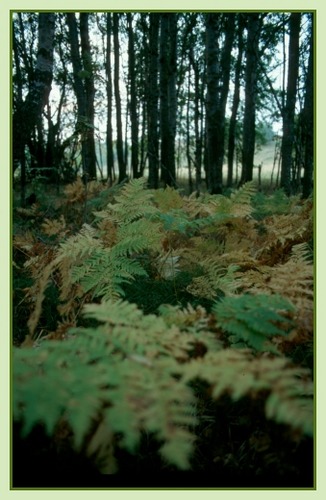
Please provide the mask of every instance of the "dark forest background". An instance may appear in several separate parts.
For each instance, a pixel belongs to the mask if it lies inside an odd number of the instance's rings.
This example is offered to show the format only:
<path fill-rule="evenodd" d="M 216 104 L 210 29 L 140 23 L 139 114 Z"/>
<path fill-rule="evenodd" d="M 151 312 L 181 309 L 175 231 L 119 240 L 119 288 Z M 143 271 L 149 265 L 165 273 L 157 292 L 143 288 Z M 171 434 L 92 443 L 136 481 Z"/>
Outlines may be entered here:
<path fill-rule="evenodd" d="M 129 178 L 147 177 L 149 187 L 170 186 L 179 187 L 179 177 L 185 177 L 190 192 L 206 189 L 213 194 L 220 194 L 225 187 L 238 186 L 252 179 L 257 166 L 260 178 L 262 165 L 255 165 L 255 155 L 261 146 L 274 140 L 275 152 L 271 183 L 284 189 L 289 196 L 301 190 L 304 198 L 312 192 L 314 108 L 313 104 L 314 16 L 311 12 L 82 12 L 78 13 L 50 12 L 18 12 L 12 14 L 12 48 L 13 58 L 12 81 L 12 154 L 14 178 L 21 195 L 21 203 L 24 207 L 29 183 L 45 182 L 57 185 L 70 182 L 80 174 L 84 180 L 101 179 L 109 184 Z"/>

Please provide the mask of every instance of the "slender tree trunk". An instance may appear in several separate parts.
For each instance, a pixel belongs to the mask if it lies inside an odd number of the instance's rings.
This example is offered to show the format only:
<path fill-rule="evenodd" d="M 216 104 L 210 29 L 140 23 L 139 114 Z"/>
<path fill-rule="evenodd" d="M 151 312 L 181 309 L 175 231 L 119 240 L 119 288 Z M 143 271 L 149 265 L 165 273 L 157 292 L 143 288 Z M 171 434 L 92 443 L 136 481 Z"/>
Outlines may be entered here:
<path fill-rule="evenodd" d="M 177 87 L 176 85 L 177 69 L 177 14 L 175 13 L 169 16 L 169 31 L 170 43 L 169 66 L 169 84 L 168 88 L 169 104 L 169 146 L 168 150 L 169 156 L 169 162 L 167 184 L 171 186 L 176 186 L 176 177 L 175 154 L 176 119 L 177 113 Z"/>
<path fill-rule="evenodd" d="M 218 39 L 220 14 L 211 13 L 206 15 L 206 53 L 207 75 L 206 119 L 207 147 L 207 164 L 206 179 L 208 190 L 213 194 L 222 193 L 222 177 L 220 172 L 218 172 L 218 159 L 216 147 L 219 141 L 219 121 L 220 117 L 219 108 L 219 68 L 218 63 L 219 57 L 219 48 Z"/>
<path fill-rule="evenodd" d="M 51 89 L 53 74 L 54 31 L 55 23 L 55 14 L 51 13 L 39 13 L 38 40 L 38 50 L 37 57 L 33 79 L 30 84 L 30 89 L 28 94 L 18 113 L 13 118 L 14 135 L 13 147 L 18 147 L 21 165 L 21 205 L 25 206 L 26 173 L 25 168 L 25 147 L 31 140 L 35 127 L 39 126 L 39 132 L 42 122 L 42 116 L 43 110 L 48 100 Z"/>
<path fill-rule="evenodd" d="M 112 115 L 112 88 L 111 65 L 111 32 L 112 30 L 111 13 L 107 11 L 106 16 L 106 25 L 107 29 L 106 40 L 106 83 L 107 105 L 107 116 L 106 137 L 107 159 L 107 168 L 109 183 L 111 185 L 113 184 L 114 174 L 114 167 L 113 144 Z"/>
<path fill-rule="evenodd" d="M 208 173 L 208 183 L 209 191 L 214 194 L 218 194 L 222 192 L 225 133 L 225 114 L 229 85 L 231 57 L 231 52 L 233 44 L 235 21 L 235 14 L 225 14 L 220 16 L 216 14 L 208 14 L 206 25 L 206 48 L 207 70 L 207 139 Z M 220 21 L 225 21 L 225 39 L 219 65 L 219 48 L 218 39 L 220 31 Z"/>
<path fill-rule="evenodd" d="M 313 57 L 314 36 L 313 32 L 314 28 L 313 24 L 314 20 L 312 13 L 311 28 L 311 32 L 309 48 L 309 57 L 308 66 L 305 89 L 306 89 L 303 113 L 303 130 L 305 150 L 304 163 L 304 168 L 303 187 L 302 198 L 308 198 L 312 190 L 314 146 L 314 98 L 313 75 L 314 74 L 313 65 L 314 55 Z"/>
<path fill-rule="evenodd" d="M 159 152 L 158 143 L 159 139 L 158 134 L 158 99 L 159 95 L 158 82 L 158 47 L 159 25 L 159 16 L 155 13 L 150 13 L 149 51 L 149 65 L 148 108 L 148 167 L 149 171 L 148 184 L 150 188 L 158 189 L 159 171 Z"/>
<path fill-rule="evenodd" d="M 168 21 L 167 14 L 161 14 L 160 19 L 160 93 L 160 127 L 161 149 L 161 180 L 166 184 L 168 163 L 168 129 L 169 125 L 168 120 Z"/>
<path fill-rule="evenodd" d="M 218 120 L 218 141 L 216 145 L 217 165 L 217 186 L 214 187 L 212 192 L 221 192 L 221 188 L 223 181 L 223 167 L 225 151 L 225 118 L 227 99 L 229 90 L 230 78 L 231 54 L 234 39 L 235 27 L 235 16 L 234 12 L 229 14 L 224 14 L 226 22 L 225 31 L 225 39 L 221 57 L 221 63 L 220 67 L 221 77 L 221 89 L 219 97 L 218 108 L 219 119 Z"/>
<path fill-rule="evenodd" d="M 126 169 L 126 165 L 124 160 L 123 149 L 122 124 L 122 120 L 121 101 L 119 83 L 120 73 L 119 38 L 119 13 L 113 13 L 113 25 L 114 47 L 114 59 L 115 63 L 114 68 L 114 87 L 116 107 L 117 133 L 117 154 L 118 160 L 119 174 L 118 181 L 119 183 L 125 180 L 127 176 Z"/>
<path fill-rule="evenodd" d="M 297 91 L 297 84 L 299 68 L 299 41 L 301 18 L 301 13 L 291 13 L 290 18 L 290 34 L 289 51 L 287 87 L 285 108 L 283 114 L 283 133 L 281 155 L 282 153 L 281 180 L 281 186 L 285 191 L 287 195 L 291 195 L 291 180 L 292 158 L 294 134 L 294 125 L 295 107 Z"/>
<path fill-rule="evenodd" d="M 191 90 L 191 76 L 190 65 L 189 63 L 188 76 L 188 92 L 186 108 L 186 152 L 188 168 L 188 174 L 189 192 L 192 193 L 193 191 L 193 183 L 191 169 L 191 165 L 192 161 L 190 151 L 190 142 L 191 144 L 190 135 L 190 106 L 191 98 L 190 94 Z"/>
<path fill-rule="evenodd" d="M 137 110 L 136 80 L 135 59 L 135 47 L 134 34 L 132 22 L 132 17 L 131 13 L 127 13 L 128 33 L 128 45 L 129 63 L 130 107 L 131 133 L 131 167 L 134 179 L 140 176 L 139 167 L 139 141 L 138 136 L 139 126 Z"/>
<path fill-rule="evenodd" d="M 253 179 L 253 171 L 255 147 L 255 130 L 256 110 L 257 88 L 258 64 L 258 48 L 261 24 L 260 21 L 260 14 L 253 13 L 248 15 L 248 30 L 246 52 L 245 88 L 245 104 L 243 128 L 242 164 L 241 184 L 250 181 Z"/>
<path fill-rule="evenodd" d="M 25 159 L 23 139 L 22 134 L 21 127 L 23 123 L 23 80 L 21 70 L 18 46 L 18 42 L 16 38 L 15 30 L 13 30 L 13 47 L 15 66 L 15 70 L 16 98 L 14 101 L 13 106 L 14 113 L 13 114 L 13 131 L 12 129 L 13 137 L 13 172 L 20 165 L 22 171 L 23 160 Z M 24 172 L 25 174 L 25 167 Z"/>
<path fill-rule="evenodd" d="M 165 185 L 176 186 L 175 156 L 176 111 L 176 36 L 177 18 L 175 13 L 164 14 L 161 17 L 160 57 L 160 83 L 161 95 L 160 99 L 161 109 L 161 178 Z"/>
<path fill-rule="evenodd" d="M 195 60 L 192 46 L 189 55 L 194 72 L 194 89 L 195 93 L 194 114 L 195 143 L 195 169 L 196 167 L 195 181 L 196 191 L 199 195 L 201 183 L 202 155 L 203 147 L 204 125 L 204 105 L 205 107 L 204 98 L 204 83 L 201 79 L 200 70 L 200 62 Z"/>
<path fill-rule="evenodd" d="M 94 132 L 94 81 L 88 29 L 88 14 L 81 12 L 80 19 L 80 32 L 82 56 L 80 55 L 78 33 L 76 17 L 74 13 L 67 13 L 67 22 L 69 29 L 69 38 L 71 50 L 71 56 L 73 68 L 74 84 L 74 90 L 76 95 L 78 108 L 78 117 L 76 127 L 76 131 L 81 135 L 82 151 L 83 178 L 86 181 L 96 178 L 96 162 Z M 84 77 L 85 83 L 82 77 Z"/>
<path fill-rule="evenodd" d="M 229 126 L 228 143 L 228 163 L 227 186 L 231 188 L 233 181 L 233 167 L 234 163 L 235 143 L 236 130 L 237 118 L 238 109 L 240 101 L 240 81 L 242 61 L 243 49 L 243 34 L 244 28 L 243 15 L 239 13 L 238 20 L 239 18 L 238 31 L 238 52 L 235 71 L 234 92 L 233 97 L 232 108 Z"/>
<path fill-rule="evenodd" d="M 80 25 L 81 45 L 82 61 L 85 74 L 84 85 L 86 101 L 86 128 L 84 134 L 86 165 L 86 171 L 89 179 L 96 179 L 97 175 L 96 166 L 96 157 L 94 131 L 94 114 L 95 116 L 94 104 L 95 90 L 93 68 L 89 35 L 89 13 L 80 12 Z"/>

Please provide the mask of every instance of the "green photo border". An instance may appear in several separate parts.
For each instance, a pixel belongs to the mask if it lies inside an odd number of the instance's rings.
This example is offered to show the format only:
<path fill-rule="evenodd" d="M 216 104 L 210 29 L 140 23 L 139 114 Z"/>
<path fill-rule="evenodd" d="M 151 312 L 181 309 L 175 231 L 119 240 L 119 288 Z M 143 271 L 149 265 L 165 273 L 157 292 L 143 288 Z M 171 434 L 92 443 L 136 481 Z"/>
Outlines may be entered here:
<path fill-rule="evenodd" d="M 324 128 L 325 94 L 323 84 L 325 74 L 326 28 L 324 24 L 326 13 L 326 2 L 322 0 L 306 2 L 300 0 L 290 1 L 222 0 L 202 0 L 198 3 L 194 0 L 167 0 L 161 3 L 150 0 L 121 0 L 117 3 L 103 0 L 95 0 L 91 3 L 84 0 L 77 1 L 64 0 L 43 2 L 39 0 L 1 0 L 0 7 L 1 60 L 2 64 L 0 76 L 1 127 L 0 142 L 1 160 L 0 173 L 1 181 L 0 210 L 1 224 L 0 257 L 2 289 L 0 294 L 1 322 L 5 327 L 1 335 L 0 366 L 0 498 L 8 499 L 19 494 L 28 499 L 40 495 L 46 498 L 59 494 L 66 498 L 88 498 L 92 491 L 97 495 L 111 495 L 115 498 L 143 498 L 147 496 L 158 498 L 163 495 L 179 495 L 196 498 L 200 494 L 228 497 L 232 499 L 240 495 L 245 499 L 257 495 L 265 498 L 274 494 L 297 499 L 303 495 L 324 495 L 326 491 L 326 475 L 324 469 L 324 449 L 326 441 L 322 415 L 325 416 L 325 401 L 322 386 L 325 362 L 323 360 L 325 337 L 322 330 L 323 323 L 323 280 L 326 264 L 322 261 L 325 232 L 323 228 L 324 198 L 321 189 L 325 185 L 323 179 L 326 175 L 326 169 L 323 165 L 321 152 L 324 136 Z M 11 250 L 11 190 L 10 167 L 10 98 L 11 94 L 10 71 L 11 64 L 10 41 L 10 23 L 11 11 L 47 10 L 62 11 L 67 10 L 116 11 L 203 11 L 207 10 L 260 11 L 315 11 L 316 21 L 316 57 L 315 74 L 316 78 L 315 155 L 315 240 L 316 244 L 315 257 L 315 306 L 316 330 L 315 353 L 317 402 L 316 407 L 317 434 L 315 456 L 315 490 L 230 490 L 211 489 L 205 490 L 196 489 L 184 490 L 107 490 L 17 490 L 10 490 L 10 360 L 11 344 L 10 309 L 11 297 L 10 282 Z"/>

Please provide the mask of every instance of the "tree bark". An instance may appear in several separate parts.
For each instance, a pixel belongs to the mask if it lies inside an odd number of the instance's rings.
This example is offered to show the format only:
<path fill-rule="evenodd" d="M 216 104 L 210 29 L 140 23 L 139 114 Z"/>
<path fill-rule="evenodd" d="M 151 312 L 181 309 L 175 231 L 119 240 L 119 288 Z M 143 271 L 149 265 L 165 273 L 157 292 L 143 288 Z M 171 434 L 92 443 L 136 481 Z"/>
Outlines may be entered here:
<path fill-rule="evenodd" d="M 127 176 L 126 169 L 126 165 L 124 160 L 123 149 L 122 122 L 121 99 L 120 94 L 119 81 L 120 77 L 120 73 L 119 38 L 119 13 L 113 13 L 113 26 L 114 48 L 114 87 L 116 107 L 117 140 L 117 152 L 119 173 L 118 180 L 119 183 L 124 181 Z"/>
<path fill-rule="evenodd" d="M 13 149 L 18 149 L 21 165 L 21 205 L 25 205 L 26 168 L 25 155 L 25 147 L 31 139 L 33 132 L 37 126 L 42 127 L 42 113 L 50 94 L 53 75 L 54 30 L 55 24 L 55 13 L 39 13 L 38 38 L 38 48 L 35 69 L 33 73 L 33 79 L 30 83 L 30 89 L 25 100 L 21 105 L 13 117 Z"/>
<path fill-rule="evenodd" d="M 309 55 L 308 66 L 305 89 L 305 99 L 303 113 L 303 136 L 305 148 L 303 185 L 302 198 L 308 198 L 312 191 L 313 181 L 312 183 L 313 175 L 314 145 L 314 93 L 313 80 L 314 68 L 313 70 L 314 53 L 313 49 L 314 43 L 314 37 L 313 32 L 314 28 L 313 24 L 314 20 L 312 13 L 310 42 L 309 47 Z"/>
<path fill-rule="evenodd" d="M 225 131 L 225 114 L 229 85 L 231 57 L 231 53 L 233 44 L 235 23 L 235 13 L 219 15 L 217 14 L 208 14 L 206 22 L 206 48 L 207 70 L 207 152 L 208 187 L 212 194 L 222 194 Z M 218 39 L 220 34 L 220 27 L 224 20 L 225 24 L 225 39 L 222 51 L 220 52 Z"/>
<path fill-rule="evenodd" d="M 175 155 L 176 112 L 176 43 L 177 15 L 173 13 L 168 14 L 164 13 L 161 17 L 160 57 L 160 84 L 161 94 L 160 98 L 161 112 L 160 116 L 161 118 L 160 124 L 161 128 L 161 179 L 165 185 L 176 186 Z"/>
<path fill-rule="evenodd" d="M 223 168 L 225 149 L 225 116 L 227 100 L 229 90 L 230 78 L 231 54 L 234 39 L 235 27 L 235 14 L 231 13 L 232 14 L 224 14 L 226 22 L 225 31 L 225 40 L 221 57 L 221 88 L 218 105 L 219 111 L 218 129 L 217 156 L 217 186 L 213 188 L 213 192 L 220 192 L 220 187 L 223 182 Z"/>
<path fill-rule="evenodd" d="M 111 13 L 107 11 L 106 16 L 106 25 L 107 29 L 106 38 L 106 84 L 107 106 L 107 116 L 106 137 L 107 159 L 107 168 L 109 183 L 111 185 L 113 184 L 114 172 L 113 140 L 112 119 L 112 88 L 111 65 L 111 36 L 112 28 Z"/>
<path fill-rule="evenodd" d="M 159 95 L 158 80 L 158 47 L 159 25 L 159 16 L 155 13 L 150 13 L 149 49 L 149 74 L 148 97 L 148 167 L 149 171 L 148 182 L 148 186 L 151 188 L 158 189 L 159 171 L 159 150 L 158 143 L 159 139 L 158 134 L 158 99 Z"/>
<path fill-rule="evenodd" d="M 88 175 L 88 179 L 96 179 L 97 175 L 96 166 L 96 157 L 94 131 L 94 117 L 95 113 L 94 108 L 94 102 L 95 92 L 93 66 L 89 35 L 89 14 L 81 11 L 80 18 L 81 50 L 83 66 L 85 74 L 84 86 L 86 101 L 86 128 L 84 133 L 85 137 L 84 140 L 85 144 L 84 148 L 84 152 L 86 159 L 86 171 Z"/>
<path fill-rule="evenodd" d="M 73 68 L 73 84 L 78 106 L 78 115 L 76 127 L 76 133 L 81 134 L 82 150 L 82 157 L 83 177 L 85 181 L 96 179 L 96 160 L 94 134 L 94 96 L 95 92 L 88 27 L 88 13 L 80 13 L 80 34 L 82 55 L 80 56 L 77 23 L 76 18 L 74 13 L 67 13 L 67 22 L 69 29 L 69 38 L 71 50 L 71 57 Z"/>
<path fill-rule="evenodd" d="M 219 115 L 218 103 L 219 97 L 219 71 L 218 64 L 219 48 L 218 39 L 220 15 L 212 13 L 206 15 L 206 54 L 207 76 L 206 118 L 206 122 L 207 146 L 206 150 L 207 154 L 207 164 L 206 179 L 209 192 L 217 194 L 222 192 L 222 185 L 221 178 L 218 173 L 218 160 L 216 152 L 216 144 L 218 143 Z"/>
<path fill-rule="evenodd" d="M 243 127 L 242 165 L 241 184 L 252 180 L 253 176 L 253 171 L 255 147 L 255 129 L 256 111 L 257 89 L 258 65 L 259 58 L 258 53 L 258 49 L 260 30 L 261 25 L 260 20 L 260 14 L 253 13 L 248 15 L 248 30 L 246 50 L 245 90 L 245 105 Z"/>
<path fill-rule="evenodd" d="M 139 140 L 138 136 L 139 130 L 139 123 L 137 111 L 136 79 L 135 60 L 135 47 L 134 32 L 132 22 L 132 17 L 131 13 L 127 13 L 128 33 L 128 44 L 129 66 L 130 111 L 131 131 L 131 167 L 134 179 L 140 177 L 139 166 Z"/>
<path fill-rule="evenodd" d="M 240 101 L 240 81 L 242 61 L 243 51 L 243 40 L 244 22 L 243 15 L 239 13 L 238 20 L 238 52 L 235 71 L 234 90 L 231 115 L 229 124 L 228 145 L 228 163 L 227 186 L 231 188 L 233 181 L 233 169 L 234 159 L 235 145 L 236 131 L 237 117 L 238 109 Z"/>
<path fill-rule="evenodd" d="M 301 18 L 301 13 L 291 13 L 289 22 L 290 26 L 289 58 L 288 63 L 288 74 L 286 98 L 286 102 L 283 114 L 283 133 L 281 151 L 282 158 L 281 175 L 281 186 L 287 195 L 291 195 L 291 178 L 292 158 L 294 134 L 294 123 L 295 109 L 297 90 L 297 84 L 299 68 L 299 41 Z"/>

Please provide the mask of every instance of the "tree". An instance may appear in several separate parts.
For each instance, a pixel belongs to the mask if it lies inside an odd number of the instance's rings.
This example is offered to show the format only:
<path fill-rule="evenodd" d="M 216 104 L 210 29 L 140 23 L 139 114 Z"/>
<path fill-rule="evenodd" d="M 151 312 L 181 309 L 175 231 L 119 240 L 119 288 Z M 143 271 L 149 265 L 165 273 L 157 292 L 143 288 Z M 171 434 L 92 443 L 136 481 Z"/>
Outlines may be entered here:
<path fill-rule="evenodd" d="M 303 189 L 302 194 L 303 198 L 307 198 L 311 194 L 312 188 L 313 169 L 314 143 L 314 105 L 313 70 L 314 50 L 313 52 L 314 40 L 313 31 L 314 27 L 313 24 L 314 20 L 312 15 L 311 17 L 308 66 L 305 84 L 305 97 L 302 120 L 303 118 L 303 138 L 305 149 L 304 164 Z"/>
<path fill-rule="evenodd" d="M 258 53 L 259 39 L 261 27 L 261 15 L 257 13 L 248 14 L 247 38 L 246 49 L 245 86 L 245 104 L 243 126 L 242 166 L 241 184 L 252 180 L 253 174 L 254 155 L 255 149 L 255 133 L 256 113 L 258 64 L 259 58 Z"/>
<path fill-rule="evenodd" d="M 283 112 L 283 133 L 281 151 L 282 158 L 281 175 L 281 186 L 289 196 L 291 193 L 291 176 L 292 158 L 294 134 L 294 121 L 296 100 L 298 75 L 299 69 L 299 41 L 301 18 L 301 13 L 295 12 L 290 15 L 289 25 L 290 29 L 289 54 L 288 65 L 288 74 L 286 96 L 286 103 Z"/>
<path fill-rule="evenodd" d="M 78 106 L 78 114 L 76 126 L 76 134 L 81 134 L 82 150 L 82 163 L 84 179 L 87 180 L 96 179 L 96 160 L 94 134 L 94 96 L 95 92 L 94 83 L 93 67 L 89 37 L 88 21 L 89 17 L 89 13 L 80 13 L 80 32 L 81 56 L 79 49 L 79 41 L 76 17 L 74 13 L 67 13 L 67 22 L 69 29 L 69 37 L 73 70 L 73 84 Z"/>
<path fill-rule="evenodd" d="M 17 105 L 13 117 L 13 143 L 14 157 L 20 162 L 21 170 L 21 205 L 25 205 L 26 172 L 25 151 L 25 147 L 30 141 L 32 135 L 36 127 L 40 137 L 42 133 L 42 116 L 43 110 L 48 101 L 53 77 L 54 28 L 55 26 L 55 14 L 51 13 L 40 13 L 38 16 L 38 45 L 36 62 L 34 72 L 30 75 L 29 90 L 24 102 L 22 99 L 22 75 L 18 72 L 19 81 L 18 86 L 19 92 Z M 17 48 L 17 42 L 13 43 L 17 68 L 19 67 Z"/>
<path fill-rule="evenodd" d="M 131 13 L 127 13 L 128 35 L 129 75 L 130 108 L 131 132 L 131 166 L 134 179 L 140 177 L 139 166 L 139 146 L 138 133 L 139 125 L 138 121 L 137 104 L 136 81 L 135 58 L 135 45 L 133 23 L 133 18 Z"/>
<path fill-rule="evenodd" d="M 114 176 L 114 167 L 113 144 L 112 114 L 112 79 L 111 72 L 112 74 L 111 63 L 111 42 L 112 22 L 111 13 L 107 11 L 106 16 L 106 57 L 105 61 L 106 83 L 107 109 L 107 114 L 106 118 L 107 122 L 106 133 L 107 161 L 107 165 L 108 177 L 110 185 L 112 185 Z"/>
<path fill-rule="evenodd" d="M 231 57 L 231 52 L 233 44 L 235 24 L 235 14 L 208 14 L 206 22 L 206 47 L 207 69 L 207 107 L 206 111 L 207 119 L 208 188 L 211 193 L 218 194 L 222 192 L 224 152 L 225 134 L 225 114 L 229 85 Z M 220 29 L 224 29 L 224 44 L 221 51 L 219 48 Z"/>
<path fill-rule="evenodd" d="M 176 109 L 177 105 L 176 98 L 176 86 L 177 36 L 177 14 L 171 13 L 165 13 L 160 15 L 161 23 L 160 50 L 160 88 L 161 92 L 160 99 L 161 113 L 160 111 L 161 149 L 161 177 L 164 185 L 176 186 L 175 149 L 176 117 Z"/>
<path fill-rule="evenodd" d="M 120 48 L 119 43 L 119 14 L 114 12 L 113 17 L 113 26 L 114 48 L 114 88 L 116 107 L 116 114 L 117 136 L 117 151 L 119 174 L 118 178 L 118 182 L 121 182 L 125 180 L 127 176 L 126 170 L 126 166 L 123 153 L 123 145 L 122 122 L 121 101 L 119 84 L 120 74 L 120 56 L 119 52 Z"/>
<path fill-rule="evenodd" d="M 218 160 L 216 152 L 216 144 L 218 143 L 219 117 L 219 110 L 218 106 L 219 96 L 219 70 L 218 66 L 219 54 L 219 46 L 218 42 L 219 28 L 219 22 L 221 14 L 215 14 L 211 13 L 206 15 L 206 54 L 207 76 L 206 118 L 207 140 L 207 185 L 210 192 L 215 194 L 222 192 L 222 176 L 218 169 Z"/>
<path fill-rule="evenodd" d="M 233 178 L 233 169 L 235 145 L 236 130 L 237 120 L 237 116 L 240 100 L 240 79 L 242 66 L 243 48 L 243 33 L 245 25 L 243 13 L 238 15 L 237 39 L 238 51 L 235 69 L 234 84 L 234 89 L 231 114 L 229 125 L 228 140 L 228 165 L 227 186 L 230 187 L 232 186 Z"/>
<path fill-rule="evenodd" d="M 158 129 L 158 99 L 159 95 L 158 80 L 158 54 L 159 20 L 158 14 L 150 13 L 149 49 L 148 101 L 147 105 L 148 133 L 148 168 L 149 172 L 148 177 L 148 185 L 152 188 L 158 188 L 159 172 L 158 166 L 159 168 Z"/>

